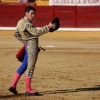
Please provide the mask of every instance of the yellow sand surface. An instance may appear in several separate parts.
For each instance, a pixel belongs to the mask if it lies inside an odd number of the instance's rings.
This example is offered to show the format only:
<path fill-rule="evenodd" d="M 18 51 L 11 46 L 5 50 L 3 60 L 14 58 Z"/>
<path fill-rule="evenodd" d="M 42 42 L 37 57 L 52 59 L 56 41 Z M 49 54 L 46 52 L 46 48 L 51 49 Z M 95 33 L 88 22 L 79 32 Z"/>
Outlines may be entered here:
<path fill-rule="evenodd" d="M 11 85 L 15 74 L 17 69 L 20 67 L 21 63 L 16 58 L 16 54 L 23 44 L 16 39 L 13 35 L 15 31 L 0 31 L 0 100 L 100 100 L 100 33 L 98 32 L 59 32 L 49 33 L 39 37 L 39 45 L 46 49 L 45 51 L 41 51 L 38 56 L 38 59 L 35 68 L 32 80 L 32 85 L 31 83 L 32 88 L 39 92 L 42 96 L 26 96 L 25 94 L 26 90 L 25 85 L 25 72 L 20 79 L 17 84 L 17 87 L 18 95 L 15 95 L 11 93 L 8 89 Z"/>

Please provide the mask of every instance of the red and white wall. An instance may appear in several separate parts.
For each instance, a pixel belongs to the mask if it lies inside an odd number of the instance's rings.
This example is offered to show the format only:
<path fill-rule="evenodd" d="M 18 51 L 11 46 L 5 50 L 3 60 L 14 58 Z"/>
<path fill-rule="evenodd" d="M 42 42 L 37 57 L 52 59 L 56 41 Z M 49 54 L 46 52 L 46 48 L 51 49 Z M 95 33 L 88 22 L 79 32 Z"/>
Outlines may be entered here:
<path fill-rule="evenodd" d="M 81 5 L 67 5 L 69 6 L 62 5 L 64 6 L 58 5 L 54 5 L 52 6 L 35 6 L 35 7 L 37 10 L 36 15 L 34 19 L 33 24 L 37 27 L 41 27 L 47 24 L 49 23 L 47 22 L 50 22 L 53 18 L 58 17 L 60 18 L 61 27 L 59 28 L 100 28 L 100 5 L 83 6 Z M 34 4 L 27 4 L 11 3 L 0 3 L 0 27 L 16 27 L 17 21 L 24 17 L 24 11 L 25 7 L 29 5 L 34 6 Z M 99 0 L 94 0 L 96 2 L 97 1 L 99 2 Z M 87 0 L 88 1 L 94 1 L 92 0 Z M 67 1 L 71 1 L 69 0 L 64 0 Z M 58 0 L 56 0 L 57 3 Z M 75 1 L 75 0 L 71 0 L 74 1 Z M 85 0 L 83 0 L 85 1 L 87 1 Z M 77 1 L 79 0 L 76 0 Z"/>

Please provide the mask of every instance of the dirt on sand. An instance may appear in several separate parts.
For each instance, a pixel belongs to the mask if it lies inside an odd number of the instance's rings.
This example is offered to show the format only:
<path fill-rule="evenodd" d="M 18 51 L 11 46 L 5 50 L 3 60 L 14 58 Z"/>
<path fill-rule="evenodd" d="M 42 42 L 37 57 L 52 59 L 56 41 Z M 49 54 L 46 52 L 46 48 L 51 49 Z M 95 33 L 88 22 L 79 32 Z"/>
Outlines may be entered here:
<path fill-rule="evenodd" d="M 31 87 L 32 85 L 32 88 L 39 92 L 42 96 L 25 96 L 25 79 L 24 81 L 25 74 L 23 74 L 19 81 L 17 85 L 18 95 L 13 95 L 10 91 L 9 93 L 8 89 L 11 85 L 14 76 L 16 71 L 19 67 L 21 64 L 21 62 L 17 61 L 15 54 L 16 56 L 16 54 L 23 44 L 20 42 L 13 36 L 12 31 L 7 33 L 3 32 L 0 32 L 0 100 L 100 100 L 100 38 L 99 33 L 93 34 L 87 32 L 87 36 L 86 34 L 85 36 L 86 32 L 78 34 L 80 33 L 79 32 L 75 34 L 74 32 L 68 32 L 70 33 L 63 32 L 50 33 L 39 37 L 39 45 L 46 49 L 46 51 L 42 51 L 39 53 L 33 77 Z M 74 35 L 69 35 L 72 34 Z"/>

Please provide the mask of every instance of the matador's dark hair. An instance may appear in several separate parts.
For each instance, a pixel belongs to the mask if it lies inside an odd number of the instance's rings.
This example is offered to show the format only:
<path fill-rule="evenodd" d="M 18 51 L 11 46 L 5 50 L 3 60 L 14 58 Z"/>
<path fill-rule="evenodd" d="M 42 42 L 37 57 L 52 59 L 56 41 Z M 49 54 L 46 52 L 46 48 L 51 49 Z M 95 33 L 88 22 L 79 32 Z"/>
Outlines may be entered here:
<path fill-rule="evenodd" d="M 25 12 L 30 12 L 30 10 L 36 11 L 36 9 L 32 6 L 28 6 L 25 8 Z"/>

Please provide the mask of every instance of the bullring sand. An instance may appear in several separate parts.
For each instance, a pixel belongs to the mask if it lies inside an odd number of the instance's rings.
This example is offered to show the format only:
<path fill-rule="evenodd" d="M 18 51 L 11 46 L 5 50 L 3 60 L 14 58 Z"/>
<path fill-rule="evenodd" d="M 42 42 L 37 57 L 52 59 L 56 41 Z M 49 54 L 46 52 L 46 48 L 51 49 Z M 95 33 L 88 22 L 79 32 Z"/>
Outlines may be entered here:
<path fill-rule="evenodd" d="M 39 45 L 45 48 L 46 50 L 47 51 L 42 51 L 39 53 L 32 82 L 32 88 L 36 90 L 42 94 L 42 96 L 37 97 L 25 96 L 25 82 L 24 80 L 25 74 L 23 74 L 18 83 L 17 89 L 19 94 L 18 95 L 14 95 L 8 91 L 8 89 L 11 85 L 14 75 L 18 67 L 20 66 L 21 62 L 17 61 L 16 57 L 15 56 L 16 54 L 23 44 L 16 39 L 13 35 L 15 31 L 0 31 L 0 100 L 100 100 L 100 48 L 100 32 L 72 32 L 74 31 L 64 32 L 60 31 L 60 32 L 49 33 L 44 35 L 39 38 Z"/>

